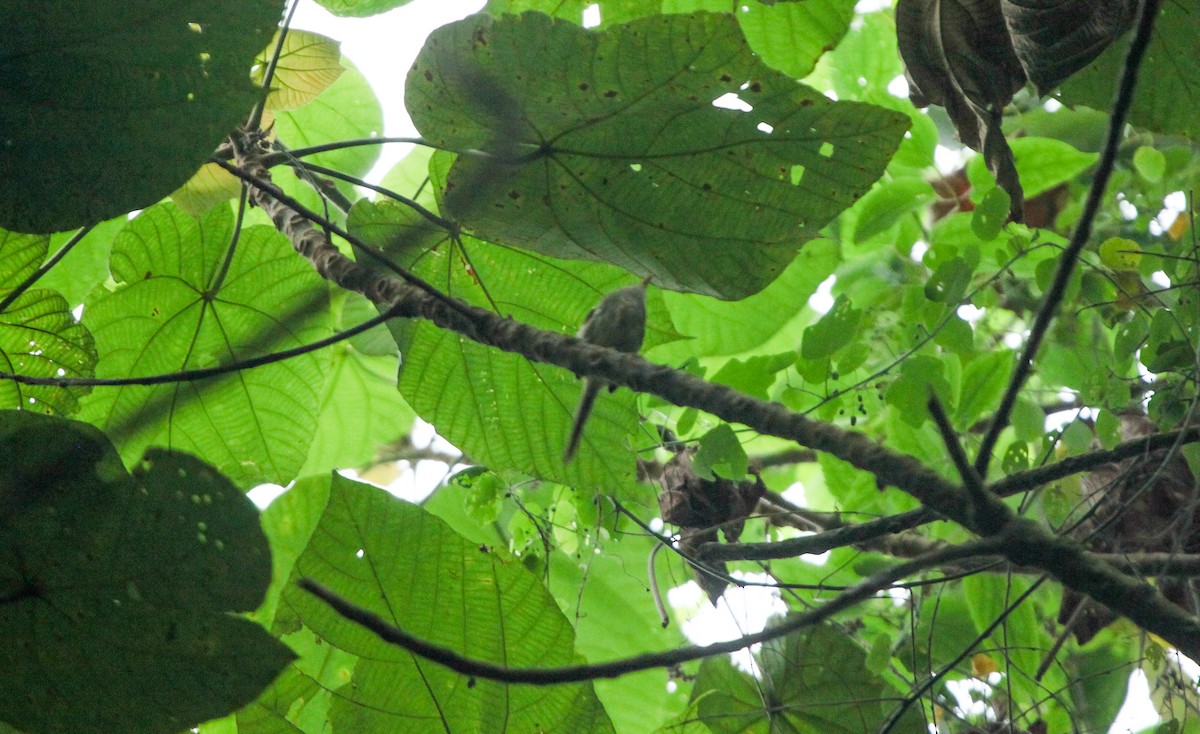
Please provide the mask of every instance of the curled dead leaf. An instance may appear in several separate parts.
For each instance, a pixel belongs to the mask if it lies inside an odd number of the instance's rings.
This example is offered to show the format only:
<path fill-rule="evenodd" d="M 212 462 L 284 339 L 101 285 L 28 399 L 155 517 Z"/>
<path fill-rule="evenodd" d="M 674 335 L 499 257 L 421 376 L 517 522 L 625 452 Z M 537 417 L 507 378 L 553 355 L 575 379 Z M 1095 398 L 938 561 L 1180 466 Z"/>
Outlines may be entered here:
<path fill-rule="evenodd" d="M 718 530 L 723 533 L 727 542 L 737 542 L 744 527 L 745 521 L 754 510 L 766 489 L 759 477 L 737 482 L 719 477 L 711 481 L 699 477 L 692 468 L 692 456 L 696 450 L 695 446 L 679 451 L 663 470 L 661 478 L 662 489 L 658 499 L 663 521 L 680 527 L 679 551 L 689 558 L 697 557 L 700 545 L 719 541 Z M 723 563 L 712 563 L 706 568 L 694 566 L 694 577 L 714 606 L 727 586 L 727 566 Z"/>
<path fill-rule="evenodd" d="M 963 144 L 982 153 L 999 186 L 1010 195 L 1010 219 L 1023 222 L 1023 195 L 1012 154 L 1001 128 L 1002 111 L 1028 79 L 1042 95 L 1088 64 L 1133 24 L 1137 6 L 1136 0 L 899 0 L 895 10 L 898 44 L 910 86 L 910 99 L 916 107 L 944 106 Z"/>

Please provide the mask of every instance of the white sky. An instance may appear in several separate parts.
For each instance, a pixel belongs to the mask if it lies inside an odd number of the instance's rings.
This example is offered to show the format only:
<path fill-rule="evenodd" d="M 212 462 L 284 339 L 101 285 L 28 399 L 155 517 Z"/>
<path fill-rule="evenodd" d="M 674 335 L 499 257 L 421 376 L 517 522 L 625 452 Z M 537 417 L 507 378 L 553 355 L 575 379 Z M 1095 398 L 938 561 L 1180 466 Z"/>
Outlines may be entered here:
<path fill-rule="evenodd" d="M 293 21 L 294 28 L 317 32 L 340 41 L 342 53 L 364 74 L 381 103 L 384 113 L 384 134 L 388 136 L 413 136 L 417 134 L 404 107 L 404 80 L 426 37 L 436 28 L 478 11 L 484 6 L 484 0 L 417 0 L 390 12 L 368 18 L 342 18 L 334 16 L 311 0 L 301 0 Z M 380 161 L 367 179 L 376 181 L 412 148 L 406 145 L 381 145 Z"/>

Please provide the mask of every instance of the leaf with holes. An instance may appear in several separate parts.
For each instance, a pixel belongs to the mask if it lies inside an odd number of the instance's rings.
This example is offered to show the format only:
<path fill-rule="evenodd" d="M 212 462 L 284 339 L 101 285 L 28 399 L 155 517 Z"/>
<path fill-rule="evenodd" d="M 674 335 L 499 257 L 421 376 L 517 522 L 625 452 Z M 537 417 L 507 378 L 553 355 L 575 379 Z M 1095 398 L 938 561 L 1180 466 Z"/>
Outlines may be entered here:
<path fill-rule="evenodd" d="M 28 232 L 49 232 L 70 229 L 150 205 L 185 182 L 247 113 L 259 96 L 248 75 L 254 56 L 266 45 L 283 9 L 282 0 L 215 0 L 201 3 L 178 0 L 133 0 L 117 3 L 79 3 L 56 0 L 3 5 L 0 13 L 0 122 L 6 140 L 0 150 L 0 226 Z"/>
<path fill-rule="evenodd" d="M 238 708 L 253 699 L 293 659 L 290 651 L 254 623 L 229 613 L 250 611 L 262 602 L 271 574 L 270 551 L 252 503 L 224 477 L 192 456 L 151 449 L 130 476 L 107 438 L 89 425 L 23 412 L 0 412 L 0 456 L 19 459 L 0 468 L 0 706 L 0 718 L 29 733 L 80 731 L 107 733 L 172 734 Z"/>
<path fill-rule="evenodd" d="M 36 272 L 47 252 L 50 237 L 42 235 L 20 235 L 0 230 L 0 370 L 25 376 L 50 378 L 91 376 L 97 359 L 96 351 L 89 331 L 75 319 L 66 300 L 55 291 L 38 287 L 16 292 L 26 279 Z M 77 411 L 79 398 L 88 392 L 88 388 L 22 384 L 0 379 L 0 408 L 12 408 L 67 415 Z"/>
<path fill-rule="evenodd" d="M 268 227 L 250 227 L 233 240 L 233 214 L 227 206 L 218 207 L 197 222 L 169 202 L 142 212 L 116 237 L 110 266 L 119 286 L 112 293 L 100 287 L 86 302 L 84 321 L 93 332 L 101 358 L 97 377 L 147 377 L 191 369 L 224 366 L 312 342 L 329 334 L 328 297 L 324 282 L 305 261 L 297 257 L 283 236 Z M 137 456 L 151 443 L 187 450 L 216 465 L 242 487 L 264 482 L 288 483 L 301 467 L 316 429 L 328 352 L 324 350 L 209 379 L 153 385 L 128 385 L 97 390 L 85 401 L 82 416 L 108 431 L 127 458 Z"/>
<path fill-rule="evenodd" d="M 767 67 L 751 52 L 732 16 L 703 13 L 650 17 L 595 33 L 533 12 L 496 19 L 479 15 L 441 28 L 430 37 L 408 76 L 405 101 L 419 130 L 432 144 L 459 151 L 482 150 L 488 155 L 460 156 L 447 178 L 445 208 L 485 239 L 526 247 L 548 255 L 609 262 L 645 276 L 661 287 L 737 299 L 757 292 L 780 274 L 804 242 L 866 191 L 880 175 L 909 125 L 906 116 L 869 105 L 834 101 Z"/>

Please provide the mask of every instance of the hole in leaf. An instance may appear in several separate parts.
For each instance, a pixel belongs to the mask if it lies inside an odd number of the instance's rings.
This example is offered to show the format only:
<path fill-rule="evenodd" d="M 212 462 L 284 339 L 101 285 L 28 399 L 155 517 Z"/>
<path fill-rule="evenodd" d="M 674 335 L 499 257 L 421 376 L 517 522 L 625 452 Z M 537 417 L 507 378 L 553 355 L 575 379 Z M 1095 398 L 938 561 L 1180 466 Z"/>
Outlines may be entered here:
<path fill-rule="evenodd" d="M 719 108 L 728 109 L 746 112 L 752 111 L 753 107 L 740 98 L 736 93 L 729 92 L 713 100 L 712 105 Z"/>
<path fill-rule="evenodd" d="M 584 28 L 591 28 L 599 26 L 601 22 L 601 10 L 598 4 L 594 3 L 584 8 L 581 14 L 581 26 Z"/>

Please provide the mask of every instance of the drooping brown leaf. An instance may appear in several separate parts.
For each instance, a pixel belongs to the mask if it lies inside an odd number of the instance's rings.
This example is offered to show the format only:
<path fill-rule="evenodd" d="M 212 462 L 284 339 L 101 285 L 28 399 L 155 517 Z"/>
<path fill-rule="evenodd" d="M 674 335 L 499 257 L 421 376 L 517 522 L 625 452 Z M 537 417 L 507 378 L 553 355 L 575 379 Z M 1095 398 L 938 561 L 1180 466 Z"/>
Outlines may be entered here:
<path fill-rule="evenodd" d="M 1090 513 L 1072 533 L 1096 552 L 1114 553 L 1159 552 L 1200 553 L 1200 510 L 1197 484 L 1185 459 L 1165 449 L 1099 467 L 1081 478 L 1084 512 Z M 1115 619 L 1105 607 L 1065 589 L 1059 615 L 1060 625 L 1071 621 L 1072 630 L 1080 644 L 1084 644 Z M 1162 578 L 1157 585 L 1167 599 L 1194 614 L 1198 612 L 1196 587 L 1189 580 Z M 1122 441 L 1154 435 L 1158 429 L 1144 414 L 1134 412 L 1120 414 Z"/>
<path fill-rule="evenodd" d="M 661 480 L 663 489 L 658 498 L 664 521 L 685 528 L 704 529 L 720 527 L 728 542 L 737 542 L 746 520 L 766 489 L 759 478 L 737 482 L 719 477 L 709 480 L 699 477 L 692 468 L 691 458 L 697 449 L 690 447 L 677 454 L 665 467 Z"/>
<path fill-rule="evenodd" d="M 1010 216 L 1015 221 L 1022 221 L 1023 195 L 1011 152 L 1001 129 L 1001 112 L 1026 81 L 1026 75 L 1014 50 L 998 0 L 900 0 L 896 8 L 897 38 L 910 86 L 910 100 L 920 108 L 934 103 L 946 109 L 964 145 L 982 152 L 999 185 L 1011 195 Z"/>
<path fill-rule="evenodd" d="M 663 521 L 680 527 L 679 551 L 687 557 L 695 557 L 703 543 L 718 542 L 718 528 L 722 531 L 727 542 L 737 542 L 745 523 L 765 491 L 765 486 L 759 477 L 742 481 L 734 481 L 718 477 L 714 481 L 701 478 L 693 471 L 691 458 L 697 449 L 693 446 L 681 451 L 666 465 L 661 476 L 662 490 L 658 498 Z M 727 565 L 717 561 L 705 567 L 694 566 L 694 577 L 714 606 L 727 586 Z"/>
<path fill-rule="evenodd" d="M 1093 60 L 1132 25 L 1137 9 L 1137 0 L 1001 0 L 1001 11 L 1006 22 L 1014 51 L 1030 81 L 1040 95 L 1047 93 Z"/>
<path fill-rule="evenodd" d="M 726 562 L 708 562 L 704 566 L 696 565 L 692 567 L 694 579 L 715 607 L 728 585 L 728 570 Z M 705 529 L 685 528 L 681 531 L 678 543 L 678 549 L 685 557 L 694 558 L 698 553 L 701 545 L 711 542 L 718 542 L 718 532 L 715 527 Z"/>

